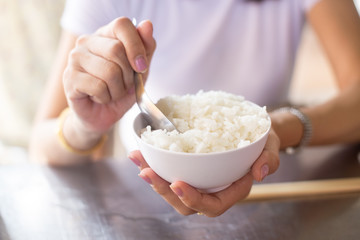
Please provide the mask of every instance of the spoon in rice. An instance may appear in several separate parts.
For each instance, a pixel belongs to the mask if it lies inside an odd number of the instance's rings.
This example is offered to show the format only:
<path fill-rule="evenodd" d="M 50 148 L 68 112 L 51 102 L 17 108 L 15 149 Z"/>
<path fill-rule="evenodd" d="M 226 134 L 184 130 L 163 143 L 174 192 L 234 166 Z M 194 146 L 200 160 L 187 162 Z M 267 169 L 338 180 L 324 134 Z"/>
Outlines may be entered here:
<path fill-rule="evenodd" d="M 139 106 L 140 110 L 143 114 L 143 116 L 147 122 L 154 130 L 159 129 L 164 129 L 170 132 L 174 130 L 178 131 L 174 125 L 152 101 L 149 97 L 145 91 L 143 82 L 141 74 L 134 71 L 134 80 L 136 100 L 138 106 Z M 137 22 L 134 17 L 132 20 L 133 25 L 137 27 Z"/>
<path fill-rule="evenodd" d="M 179 132 L 174 125 L 161 111 L 151 100 L 144 90 L 143 79 L 142 81 L 142 76 L 140 73 L 134 72 L 134 79 L 135 89 L 136 101 L 144 117 L 147 122 L 154 130 L 159 129 L 165 129 L 170 132 L 171 131 L 175 130 Z"/>

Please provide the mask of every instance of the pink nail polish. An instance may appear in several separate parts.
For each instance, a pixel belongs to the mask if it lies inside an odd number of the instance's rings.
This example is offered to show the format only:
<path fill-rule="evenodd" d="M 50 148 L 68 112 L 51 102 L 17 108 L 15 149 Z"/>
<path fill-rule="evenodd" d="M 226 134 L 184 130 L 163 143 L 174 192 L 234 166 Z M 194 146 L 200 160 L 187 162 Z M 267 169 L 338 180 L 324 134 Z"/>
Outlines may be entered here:
<path fill-rule="evenodd" d="M 135 59 L 135 63 L 137 70 L 137 71 L 142 73 L 146 71 L 147 67 L 146 61 L 145 60 L 143 56 L 139 56 Z"/>
<path fill-rule="evenodd" d="M 130 160 L 139 167 L 141 166 L 141 162 L 137 159 L 132 157 L 129 157 Z"/>
<path fill-rule="evenodd" d="M 268 175 L 269 171 L 269 166 L 266 164 L 264 164 L 261 168 L 261 181 Z"/>
<path fill-rule="evenodd" d="M 183 197 L 183 192 L 180 188 L 176 187 L 174 187 L 170 186 L 172 190 L 177 196 L 182 197 Z"/>
<path fill-rule="evenodd" d="M 140 177 L 149 184 L 151 185 L 152 183 L 151 179 L 147 176 L 140 173 L 140 174 L 137 175 Z"/>

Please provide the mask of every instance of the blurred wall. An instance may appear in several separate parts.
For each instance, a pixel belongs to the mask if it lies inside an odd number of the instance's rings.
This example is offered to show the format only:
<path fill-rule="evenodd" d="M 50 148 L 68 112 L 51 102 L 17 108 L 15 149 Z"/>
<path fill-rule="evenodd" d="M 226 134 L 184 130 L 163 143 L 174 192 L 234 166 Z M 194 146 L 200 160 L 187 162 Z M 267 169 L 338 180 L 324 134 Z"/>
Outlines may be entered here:
<path fill-rule="evenodd" d="M 327 58 L 326 58 L 322 48 L 319 43 L 317 37 L 309 26 L 305 26 L 304 32 L 298 54 L 289 98 L 292 103 L 303 105 L 317 104 L 327 100 L 337 93 L 337 88 L 334 76 Z M 360 14 L 360 0 L 354 0 L 355 4 Z"/>
<path fill-rule="evenodd" d="M 296 105 L 314 105 L 325 101 L 333 96 L 337 93 L 337 88 L 333 72 L 332 72 L 329 61 L 325 56 L 325 54 L 315 34 L 307 24 L 304 29 L 301 44 L 299 47 L 293 78 L 289 95 L 289 101 Z"/>
<path fill-rule="evenodd" d="M 31 122 L 46 78 L 53 60 L 60 31 L 59 22 L 59 18 L 63 10 L 64 0 L 0 0 L 0 140 L 7 144 L 26 146 L 29 134 Z"/>

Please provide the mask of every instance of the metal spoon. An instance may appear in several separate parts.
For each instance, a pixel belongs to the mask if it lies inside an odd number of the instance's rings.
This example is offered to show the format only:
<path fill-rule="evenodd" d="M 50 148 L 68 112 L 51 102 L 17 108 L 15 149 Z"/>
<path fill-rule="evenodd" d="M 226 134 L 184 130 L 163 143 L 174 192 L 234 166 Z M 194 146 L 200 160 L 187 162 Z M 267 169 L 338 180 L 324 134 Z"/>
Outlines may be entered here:
<path fill-rule="evenodd" d="M 144 117 L 150 126 L 154 129 L 166 129 L 167 131 L 171 131 L 176 130 L 179 132 L 174 125 L 161 111 L 151 100 L 145 92 L 143 83 L 142 76 L 140 73 L 134 72 L 134 78 L 135 90 L 136 100 L 141 112 L 142 112 Z"/>
<path fill-rule="evenodd" d="M 142 78 L 141 74 L 134 71 L 134 80 L 136 100 L 141 112 L 142 112 L 145 119 L 148 123 L 154 130 L 159 129 L 165 129 L 169 131 L 177 130 L 179 132 L 174 125 L 157 107 L 151 100 L 145 92 Z M 134 26 L 137 26 L 137 22 L 136 18 L 132 18 L 132 22 Z"/>

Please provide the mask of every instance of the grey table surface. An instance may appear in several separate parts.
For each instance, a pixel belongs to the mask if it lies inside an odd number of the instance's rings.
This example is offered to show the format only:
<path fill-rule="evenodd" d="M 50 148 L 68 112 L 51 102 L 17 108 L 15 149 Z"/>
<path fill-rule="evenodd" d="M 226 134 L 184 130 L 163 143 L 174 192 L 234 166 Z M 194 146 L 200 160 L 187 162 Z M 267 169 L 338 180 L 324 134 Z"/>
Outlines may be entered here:
<path fill-rule="evenodd" d="M 360 239 L 360 195 L 334 196 L 330 198 L 317 198 L 293 199 L 238 203 L 224 214 L 216 218 L 194 215 L 185 217 L 178 214 L 139 177 L 137 167 L 127 159 L 107 159 L 100 162 L 77 167 L 65 168 L 54 168 L 32 164 L 19 164 L 0 167 L 0 240 L 7 240 L 43 240 L 68 240 L 157 239 L 187 239 L 191 240 L 202 239 Z M 337 147 L 310 148 L 293 156 L 281 155 L 281 165 L 278 171 L 267 178 L 265 182 L 278 182 L 360 176 L 360 167 L 358 158 L 359 146 Z"/>

